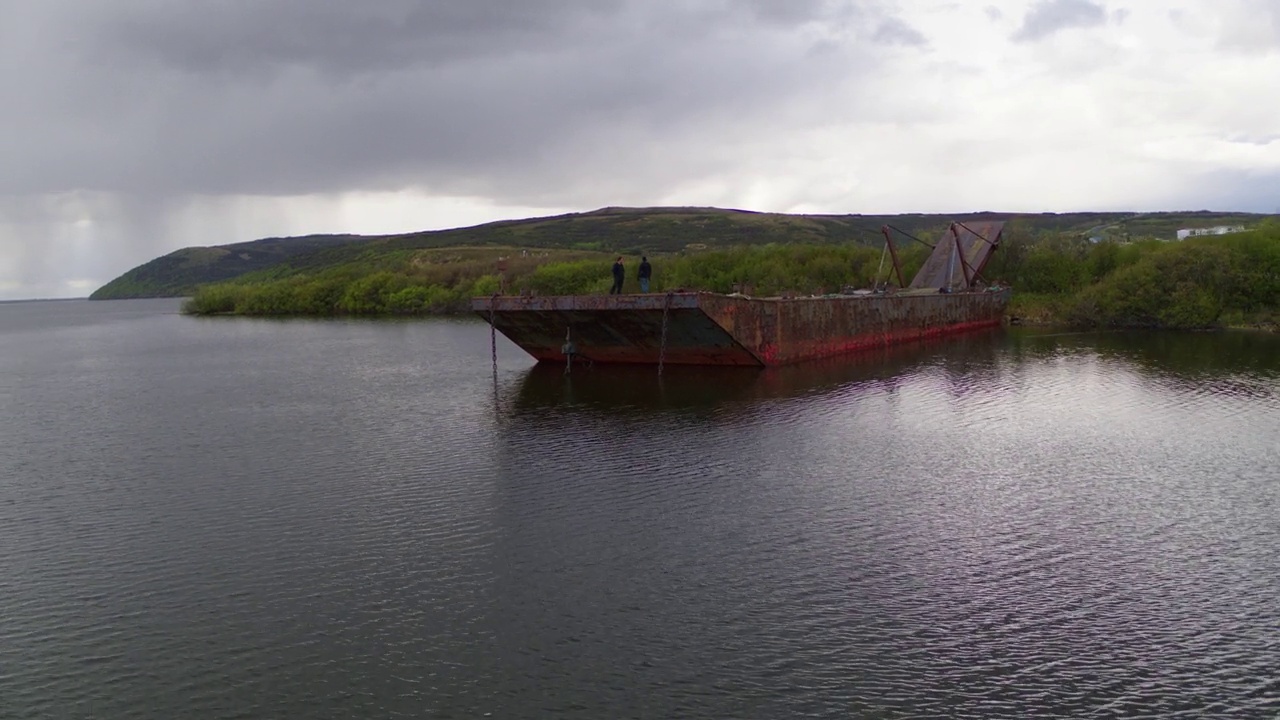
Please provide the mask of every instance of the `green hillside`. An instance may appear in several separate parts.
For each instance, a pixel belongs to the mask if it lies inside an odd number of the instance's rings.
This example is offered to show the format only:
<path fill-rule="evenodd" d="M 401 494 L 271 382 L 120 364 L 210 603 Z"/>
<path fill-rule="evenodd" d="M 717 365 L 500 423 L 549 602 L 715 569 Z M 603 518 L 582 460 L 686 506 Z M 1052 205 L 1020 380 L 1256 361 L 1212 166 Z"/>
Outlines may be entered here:
<path fill-rule="evenodd" d="M 313 235 L 287 238 L 270 238 L 221 246 L 185 248 L 152 260 L 121 275 L 97 290 L 89 298 L 94 300 L 190 296 L 200 284 L 224 281 L 276 266 L 298 256 L 338 246 L 361 244 L 366 238 L 350 235 Z"/>
<path fill-rule="evenodd" d="M 928 214 L 876 215 L 794 215 L 708 208 L 674 208 L 608 208 L 586 213 L 496 222 L 465 228 L 387 236 L 328 235 L 266 239 L 220 246 L 182 249 L 136 267 L 94 292 L 91 299 L 188 296 L 199 286 L 248 276 L 279 277 L 304 272 L 313 273 L 355 263 L 363 267 L 399 264 L 405 251 L 457 247 L 523 248 L 581 252 L 623 253 L 628 255 L 676 253 L 684 250 L 772 244 L 857 245 L 881 247 L 879 228 L 886 223 L 925 240 L 940 234 L 950 221 L 1009 220 L 1024 233 L 1052 232 L 1082 237 L 1096 235 L 1114 239 L 1172 238 L 1177 228 L 1232 224 L 1256 224 L 1262 216 L 1233 213 L 1110 213 L 1018 214 L 987 212 L 952 215 Z"/>

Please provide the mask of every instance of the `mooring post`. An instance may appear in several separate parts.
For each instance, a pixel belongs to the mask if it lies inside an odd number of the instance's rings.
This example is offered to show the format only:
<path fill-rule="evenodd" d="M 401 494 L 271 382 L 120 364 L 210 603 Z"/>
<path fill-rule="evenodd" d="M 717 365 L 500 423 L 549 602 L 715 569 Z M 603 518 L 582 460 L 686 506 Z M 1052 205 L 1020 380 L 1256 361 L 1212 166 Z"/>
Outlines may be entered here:
<path fill-rule="evenodd" d="M 576 352 L 576 347 L 571 339 L 571 327 L 567 327 L 565 342 L 562 348 L 562 353 L 565 357 L 566 361 L 565 374 L 570 374 L 572 362 L 572 358 Z"/>
<path fill-rule="evenodd" d="M 664 362 L 665 350 L 667 339 L 669 313 L 673 295 L 673 293 L 669 291 L 666 295 L 664 306 L 661 329 L 661 335 L 660 348 L 657 371 L 658 375 L 662 376 Z"/>
<path fill-rule="evenodd" d="M 489 320 L 491 328 L 491 358 L 494 377 L 496 383 L 497 371 L 496 338 L 496 327 L 495 323 L 496 315 L 496 305 L 499 294 L 495 293 L 490 301 L 490 315 Z"/>

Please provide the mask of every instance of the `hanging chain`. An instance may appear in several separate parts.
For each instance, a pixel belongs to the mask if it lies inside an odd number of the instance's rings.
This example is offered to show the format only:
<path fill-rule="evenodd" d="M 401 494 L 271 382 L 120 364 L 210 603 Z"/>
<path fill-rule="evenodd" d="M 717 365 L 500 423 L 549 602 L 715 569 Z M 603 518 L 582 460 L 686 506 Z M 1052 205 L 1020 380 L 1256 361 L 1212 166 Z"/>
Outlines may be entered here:
<path fill-rule="evenodd" d="M 662 375 L 665 356 L 665 350 L 667 342 L 669 312 L 672 299 L 674 293 L 668 292 L 665 299 L 662 321 L 661 332 L 661 340 L 657 371 L 659 376 Z"/>

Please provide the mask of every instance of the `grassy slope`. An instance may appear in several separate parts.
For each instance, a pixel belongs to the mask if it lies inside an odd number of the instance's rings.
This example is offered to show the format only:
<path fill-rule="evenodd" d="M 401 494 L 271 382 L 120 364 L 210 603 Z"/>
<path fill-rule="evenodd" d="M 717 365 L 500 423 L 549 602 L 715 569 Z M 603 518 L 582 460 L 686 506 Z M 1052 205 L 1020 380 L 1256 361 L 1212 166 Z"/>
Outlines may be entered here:
<path fill-rule="evenodd" d="M 93 293 L 93 300 L 190 295 L 197 285 L 245 277 L 281 277 L 300 272 L 316 272 L 352 263 L 365 267 L 403 263 L 408 251 L 437 248 L 515 247 L 629 254 L 668 253 L 702 245 L 709 248 L 774 243 L 850 244 L 881 245 L 879 229 L 884 223 L 920 237 L 936 236 L 952 221 L 968 222 L 984 219 L 1006 219 L 1028 231 L 1045 231 L 1125 237 L 1149 236 L 1171 238 L 1177 228 L 1258 222 L 1261 216 L 1226 213 L 1077 213 L 1024 215 L 986 212 L 952 215 L 790 215 L 707 208 L 607 208 L 587 213 L 497 222 L 466 228 L 388 236 L 320 235 L 292 238 L 275 238 L 208 248 L 185 248 L 132 269 Z"/>
<path fill-rule="evenodd" d="M 149 297 L 177 297 L 190 295 L 198 285 L 227 280 L 276 266 L 293 258 L 340 246 L 352 246 L 364 242 L 364 237 L 348 235 L 313 235 L 287 238 L 270 238 L 222 246 L 185 248 L 145 263 L 121 275 L 94 292 L 89 299 L 119 299 Z"/>

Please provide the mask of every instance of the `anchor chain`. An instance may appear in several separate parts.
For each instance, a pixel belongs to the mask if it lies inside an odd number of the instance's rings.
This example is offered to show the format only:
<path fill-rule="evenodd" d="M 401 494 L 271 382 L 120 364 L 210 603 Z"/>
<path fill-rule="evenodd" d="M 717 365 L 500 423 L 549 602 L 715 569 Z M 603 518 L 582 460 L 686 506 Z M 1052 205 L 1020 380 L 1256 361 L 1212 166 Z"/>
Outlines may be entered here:
<path fill-rule="evenodd" d="M 663 313 L 661 331 L 661 340 L 657 371 L 659 376 L 662 376 L 667 341 L 669 314 L 673 293 L 668 292 L 665 299 Z"/>

